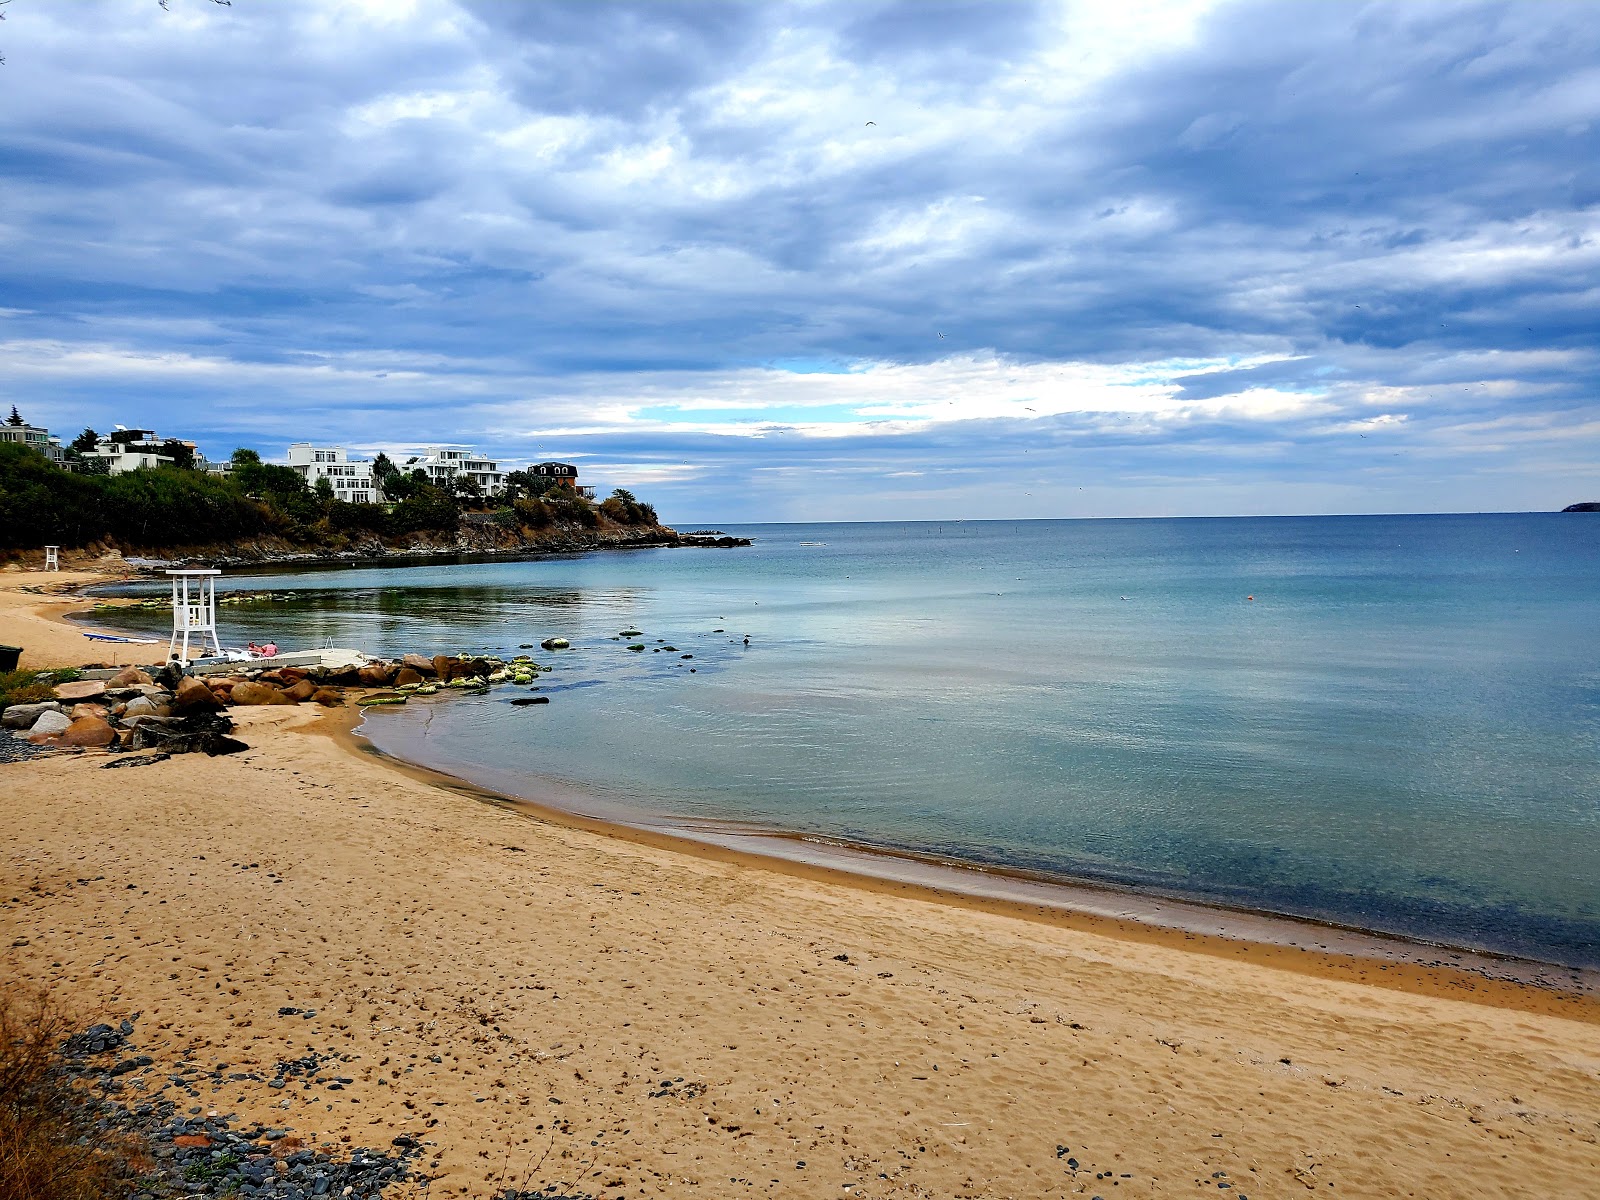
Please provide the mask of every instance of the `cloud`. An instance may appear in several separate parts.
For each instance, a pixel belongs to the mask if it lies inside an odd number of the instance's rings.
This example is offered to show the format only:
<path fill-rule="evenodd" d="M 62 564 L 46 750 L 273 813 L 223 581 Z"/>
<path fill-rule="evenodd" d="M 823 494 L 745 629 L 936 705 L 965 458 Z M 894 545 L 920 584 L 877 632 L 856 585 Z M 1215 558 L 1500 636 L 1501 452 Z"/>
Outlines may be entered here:
<path fill-rule="evenodd" d="M 0 134 L 0 253 L 10 400 L 60 428 L 115 421 L 196 435 L 213 451 L 315 437 L 361 446 L 467 442 L 509 458 L 572 456 L 698 521 L 830 513 L 953 516 L 1101 512 L 1263 510 L 1554 507 L 1600 488 L 1593 421 L 1600 210 L 1600 32 L 1579 7 L 1467 1 L 1355 7 L 1256 2 L 1013 3 L 406 3 L 263 6 L 104 0 L 13 12 L 3 31 L 14 105 Z"/>

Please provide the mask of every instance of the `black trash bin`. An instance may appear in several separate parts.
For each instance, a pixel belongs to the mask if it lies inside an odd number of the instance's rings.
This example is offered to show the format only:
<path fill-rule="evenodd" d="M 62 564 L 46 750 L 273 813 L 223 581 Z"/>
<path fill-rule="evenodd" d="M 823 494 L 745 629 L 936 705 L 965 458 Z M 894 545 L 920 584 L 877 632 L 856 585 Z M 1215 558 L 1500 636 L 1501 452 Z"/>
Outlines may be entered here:
<path fill-rule="evenodd" d="M 0 672 L 10 672 L 17 669 L 22 647 L 0 645 Z"/>

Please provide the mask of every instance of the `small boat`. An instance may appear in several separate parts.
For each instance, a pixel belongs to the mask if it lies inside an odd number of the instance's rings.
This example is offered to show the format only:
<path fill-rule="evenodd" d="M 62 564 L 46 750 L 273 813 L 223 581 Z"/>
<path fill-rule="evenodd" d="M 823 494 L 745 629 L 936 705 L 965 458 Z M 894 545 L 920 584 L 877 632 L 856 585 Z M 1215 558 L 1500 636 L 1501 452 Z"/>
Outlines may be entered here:
<path fill-rule="evenodd" d="M 828 544 L 826 543 L 811 541 L 802 541 L 798 545 L 809 547 L 824 547 Z"/>

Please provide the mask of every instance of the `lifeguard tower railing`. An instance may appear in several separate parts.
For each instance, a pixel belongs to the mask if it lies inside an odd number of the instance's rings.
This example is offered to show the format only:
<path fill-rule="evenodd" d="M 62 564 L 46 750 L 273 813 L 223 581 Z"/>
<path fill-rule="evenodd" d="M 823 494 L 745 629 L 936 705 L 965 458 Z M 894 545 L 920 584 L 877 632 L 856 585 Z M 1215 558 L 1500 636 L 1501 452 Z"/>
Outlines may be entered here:
<path fill-rule="evenodd" d="M 197 642 L 198 657 L 206 657 L 209 642 L 209 653 L 220 657 L 222 653 L 216 630 L 216 605 L 215 586 L 216 578 L 221 572 L 217 569 L 167 570 L 173 582 L 173 631 L 169 646 L 169 658 L 178 657 L 186 666 L 189 661 L 191 638 Z"/>

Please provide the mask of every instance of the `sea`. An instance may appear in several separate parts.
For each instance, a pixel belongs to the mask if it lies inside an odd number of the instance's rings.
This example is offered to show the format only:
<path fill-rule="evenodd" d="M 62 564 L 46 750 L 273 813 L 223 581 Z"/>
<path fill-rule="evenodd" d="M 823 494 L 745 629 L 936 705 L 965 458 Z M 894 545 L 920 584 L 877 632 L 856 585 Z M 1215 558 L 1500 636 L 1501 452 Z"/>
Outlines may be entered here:
<path fill-rule="evenodd" d="M 637 549 L 535 557 L 225 572 L 219 591 L 269 596 L 221 606 L 223 643 L 356 647 L 374 654 L 527 653 L 553 669 L 536 684 L 549 705 L 512 705 L 533 689 L 506 685 L 480 696 L 446 693 L 368 714 L 360 733 L 382 751 L 511 794 L 657 828 L 733 830 L 1209 905 L 1591 970 L 1600 967 L 1600 517 L 1523 514 L 729 525 L 750 547 Z M 125 614 L 127 627 L 166 628 L 159 610 Z M 146 595 L 159 583 L 107 590 Z"/>

